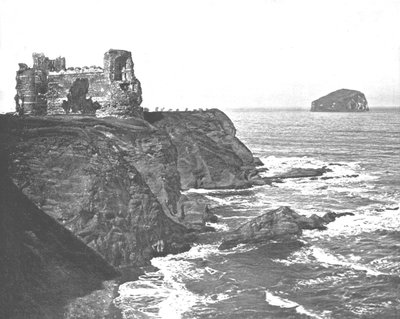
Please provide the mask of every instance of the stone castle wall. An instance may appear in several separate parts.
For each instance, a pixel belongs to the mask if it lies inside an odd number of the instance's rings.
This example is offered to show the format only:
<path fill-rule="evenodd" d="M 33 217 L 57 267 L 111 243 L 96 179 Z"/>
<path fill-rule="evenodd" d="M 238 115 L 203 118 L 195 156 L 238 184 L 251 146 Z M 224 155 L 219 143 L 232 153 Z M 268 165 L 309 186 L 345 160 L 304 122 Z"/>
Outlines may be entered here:
<path fill-rule="evenodd" d="M 82 67 L 72 67 L 66 68 L 65 58 L 61 57 L 52 60 L 42 54 L 33 53 L 33 67 L 29 68 L 24 64 L 20 64 L 20 69 L 17 73 L 17 94 L 15 99 L 17 111 L 21 114 L 32 115 L 77 113 L 82 114 L 96 114 L 96 110 L 102 116 L 112 115 L 125 116 L 137 116 L 142 117 L 142 111 L 140 107 L 142 100 L 140 83 L 134 74 L 132 57 L 130 51 L 118 50 L 110 50 L 104 54 L 104 69 L 98 66 Z"/>
<path fill-rule="evenodd" d="M 46 102 L 45 95 L 47 88 L 47 81 L 46 74 L 41 70 L 36 69 L 32 68 L 28 68 L 25 64 L 20 64 L 20 68 L 17 72 L 16 82 L 17 82 L 16 86 L 17 94 L 15 98 L 16 103 L 18 112 L 28 114 L 34 113 L 40 115 L 45 114 L 46 110 Z"/>
<path fill-rule="evenodd" d="M 93 102 L 97 102 L 104 106 L 110 103 L 110 92 L 109 88 L 110 84 L 105 75 L 104 72 L 87 72 L 73 73 L 62 72 L 58 73 L 52 73 L 48 75 L 48 90 L 46 94 L 47 98 L 47 114 L 65 114 L 65 111 L 62 107 L 63 101 L 67 100 L 67 96 L 71 87 L 77 79 L 86 78 L 89 80 L 89 88 L 87 93 L 87 97 L 92 98 Z"/>

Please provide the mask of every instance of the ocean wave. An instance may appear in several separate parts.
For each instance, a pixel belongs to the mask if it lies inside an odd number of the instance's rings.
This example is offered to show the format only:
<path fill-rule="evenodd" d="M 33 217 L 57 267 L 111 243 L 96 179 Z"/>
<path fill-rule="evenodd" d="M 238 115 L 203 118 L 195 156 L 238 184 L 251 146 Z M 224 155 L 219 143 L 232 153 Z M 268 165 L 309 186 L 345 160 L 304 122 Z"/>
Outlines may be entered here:
<path fill-rule="evenodd" d="M 218 217 L 222 220 L 241 220 L 252 219 L 256 216 L 245 216 L 239 215 L 241 216 L 226 216 L 222 217 L 224 216 Z"/>
<path fill-rule="evenodd" d="M 323 231 L 308 230 L 304 231 L 304 236 L 310 238 L 322 238 L 342 236 L 354 236 L 366 232 L 373 232 L 381 230 L 394 231 L 398 230 L 400 227 L 400 210 L 393 210 L 392 206 L 378 205 L 371 205 L 370 207 L 361 209 L 355 212 L 354 216 L 345 216 L 338 218 L 333 222 L 329 223 L 327 226 L 327 230 Z"/>
<path fill-rule="evenodd" d="M 246 190 L 238 188 L 226 189 L 212 189 L 196 188 L 192 188 L 181 192 L 183 195 L 192 193 L 205 194 L 215 194 L 234 193 L 240 193 Z"/>
<path fill-rule="evenodd" d="M 372 260 L 370 264 L 376 268 L 383 270 L 387 273 L 396 274 L 400 274 L 400 258 L 396 256 L 397 257 L 390 256 L 386 256 L 384 257 L 383 257 Z"/>
<path fill-rule="evenodd" d="M 214 228 L 217 232 L 225 232 L 230 230 L 229 226 L 223 223 L 219 222 L 215 223 L 208 222 L 204 225 Z M 222 218 L 218 216 L 219 220 L 220 219 Z"/>
<path fill-rule="evenodd" d="M 289 171 L 295 168 L 310 168 L 315 169 L 323 167 L 328 167 L 330 171 L 326 172 L 322 176 L 311 178 L 284 179 L 281 183 L 275 184 L 279 189 L 295 190 L 297 194 L 308 196 L 310 195 L 314 196 L 318 195 L 323 196 L 336 196 L 356 197 L 365 196 L 368 198 L 376 192 L 373 188 L 372 182 L 380 178 L 379 173 L 366 172 L 359 162 L 338 162 L 332 163 L 326 162 L 310 157 L 278 157 L 271 156 L 264 159 L 264 160 L 270 170 L 261 174 L 266 177 L 275 176 Z"/>
<path fill-rule="evenodd" d="M 297 313 L 306 315 L 312 318 L 321 319 L 325 318 L 324 317 L 309 310 L 308 310 L 299 304 L 295 302 L 288 299 L 283 298 L 276 295 L 267 290 L 265 292 L 265 299 L 268 304 L 272 306 L 277 306 L 275 307 L 294 309 Z"/>
<path fill-rule="evenodd" d="M 213 202 L 219 206 L 226 206 L 231 204 L 230 200 L 223 198 L 218 197 L 209 195 L 204 196 L 209 200 Z"/>
<path fill-rule="evenodd" d="M 261 162 L 266 163 L 263 167 L 269 169 L 262 175 L 267 177 L 275 175 L 280 174 L 294 168 L 319 168 L 328 164 L 320 160 L 304 156 L 305 157 L 281 157 L 269 156 L 265 158 L 261 158 Z"/>
<path fill-rule="evenodd" d="M 321 264 L 327 266 L 339 266 L 353 269 L 354 270 L 366 272 L 367 275 L 373 276 L 386 275 L 390 275 L 376 270 L 371 267 L 363 265 L 359 263 L 349 260 L 342 256 L 335 255 L 321 248 L 316 247 L 312 247 L 311 252 L 314 258 Z"/>
<path fill-rule="evenodd" d="M 114 301 L 117 307 L 122 310 L 124 319 L 142 318 L 143 315 L 150 318 L 181 318 L 183 314 L 189 310 L 198 300 L 197 296 L 186 289 L 185 285 L 175 278 L 175 276 L 170 269 L 162 269 L 154 274 L 141 276 L 137 281 L 125 283 L 119 287 L 119 296 Z"/>
<path fill-rule="evenodd" d="M 383 272 L 376 269 L 370 266 L 363 265 L 359 262 L 361 258 L 358 256 L 352 255 L 347 257 L 340 255 L 336 255 L 323 248 L 312 246 L 313 247 L 304 248 L 291 254 L 287 259 L 275 259 L 272 261 L 288 266 L 296 264 L 314 264 L 316 263 L 322 266 L 327 268 L 333 266 L 338 266 L 342 268 L 365 272 L 368 276 L 390 275 L 394 275 L 391 273 Z M 318 278 L 317 280 L 326 280 L 326 278 Z"/>
<path fill-rule="evenodd" d="M 279 188 L 296 190 L 303 195 L 314 195 L 318 194 L 321 195 L 340 194 L 347 196 L 358 196 L 371 190 L 369 182 L 377 179 L 379 177 L 366 174 L 343 175 L 340 173 L 335 172 L 334 178 L 330 172 L 323 176 L 329 179 L 316 178 L 315 180 L 305 179 L 288 179 L 278 184 Z"/>
<path fill-rule="evenodd" d="M 191 282 L 200 282 L 206 280 L 220 280 L 227 273 L 208 266 L 199 267 L 195 261 L 200 259 L 204 260 L 211 255 L 217 254 L 221 255 L 217 245 L 196 245 L 188 251 L 180 254 L 154 258 L 151 261 L 152 265 L 160 270 L 148 273 L 139 277 L 137 281 L 129 282 L 122 284 L 119 288 L 119 296 L 114 301 L 117 307 L 122 310 L 124 319 L 142 318 L 144 316 L 148 318 L 181 318 L 186 313 L 197 307 L 203 307 L 230 298 L 229 294 L 223 293 L 214 293 L 210 295 L 200 295 L 189 291 L 186 287 L 186 283 Z M 250 248 L 239 247 L 230 253 L 236 253 Z M 221 254 L 229 254 L 229 252 L 224 252 Z"/>
<path fill-rule="evenodd" d="M 264 172 L 263 175 L 270 176 L 283 173 L 290 170 L 294 168 L 315 169 L 323 167 L 328 167 L 331 171 L 324 174 L 324 176 L 331 176 L 329 177 L 352 175 L 356 172 L 360 172 L 364 170 L 361 165 L 361 162 L 333 162 L 335 163 L 321 161 L 322 160 L 306 156 L 300 157 L 282 157 L 268 156 L 270 157 L 260 159 L 266 163 L 263 168 L 268 168 L 268 171 Z"/>

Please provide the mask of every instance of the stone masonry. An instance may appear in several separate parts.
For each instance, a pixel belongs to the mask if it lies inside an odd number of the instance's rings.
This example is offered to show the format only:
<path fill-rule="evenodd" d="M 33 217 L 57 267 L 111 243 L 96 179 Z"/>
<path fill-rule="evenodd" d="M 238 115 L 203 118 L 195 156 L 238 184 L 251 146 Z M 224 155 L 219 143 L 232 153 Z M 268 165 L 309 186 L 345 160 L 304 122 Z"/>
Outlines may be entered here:
<path fill-rule="evenodd" d="M 66 61 L 63 56 L 52 60 L 41 53 L 33 53 L 33 68 L 28 67 L 25 63 L 20 63 L 16 76 L 16 87 L 17 93 L 15 97 L 16 111 L 22 115 L 87 114 L 102 116 L 131 116 L 142 117 L 142 109 L 140 105 L 142 101 L 141 83 L 135 76 L 131 52 L 111 49 L 104 54 L 104 67 L 95 66 L 73 67 L 66 67 Z"/>

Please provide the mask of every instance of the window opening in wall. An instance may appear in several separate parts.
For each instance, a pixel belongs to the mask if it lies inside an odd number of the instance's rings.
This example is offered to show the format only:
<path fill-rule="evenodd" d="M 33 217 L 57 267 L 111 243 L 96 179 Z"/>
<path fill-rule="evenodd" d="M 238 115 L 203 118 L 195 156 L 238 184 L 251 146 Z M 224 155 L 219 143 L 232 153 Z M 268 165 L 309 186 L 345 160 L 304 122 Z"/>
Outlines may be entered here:
<path fill-rule="evenodd" d="M 114 80 L 119 81 L 124 81 L 127 79 L 126 74 L 126 58 L 118 58 L 115 60 L 114 75 Z"/>

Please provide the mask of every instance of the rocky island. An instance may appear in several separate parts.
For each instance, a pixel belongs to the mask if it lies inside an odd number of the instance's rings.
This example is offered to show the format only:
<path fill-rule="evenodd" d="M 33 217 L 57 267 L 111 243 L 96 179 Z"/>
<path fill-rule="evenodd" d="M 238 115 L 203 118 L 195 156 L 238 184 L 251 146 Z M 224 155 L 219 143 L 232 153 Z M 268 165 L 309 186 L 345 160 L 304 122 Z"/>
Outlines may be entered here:
<path fill-rule="evenodd" d="M 119 318 L 112 304 L 118 284 L 113 280 L 126 273 L 134 273 L 139 267 L 148 266 L 152 257 L 189 250 L 199 233 L 213 230 L 204 223 L 216 219 L 209 210 L 206 200 L 200 196 L 183 195 L 182 191 L 192 188 L 242 188 L 271 183 L 280 179 L 323 175 L 326 168 L 310 172 L 298 171 L 268 179 L 260 177 L 258 166 L 263 165 L 237 137 L 234 125 L 224 113 L 216 109 L 177 112 L 148 112 L 141 109 L 142 95 L 140 83 L 134 74 L 131 52 L 122 50 L 110 50 L 104 54 L 104 67 L 66 68 L 65 58 L 50 59 L 41 54 L 34 54 L 34 67 L 21 64 L 17 74 L 16 114 L 0 115 L 0 237 L 1 261 L 0 318 L 78 318 L 83 312 L 87 318 Z M 243 242 L 261 242 L 279 237 L 292 239 L 301 234 L 301 229 L 323 229 L 323 225 L 336 217 L 321 219 L 306 219 L 286 207 L 262 216 L 229 236 L 220 249 L 225 249 Z"/>
<path fill-rule="evenodd" d="M 368 103 L 365 96 L 362 92 L 354 90 L 344 89 L 340 89 L 318 99 L 312 102 L 311 107 L 311 112 L 362 112 L 369 111 Z"/>

